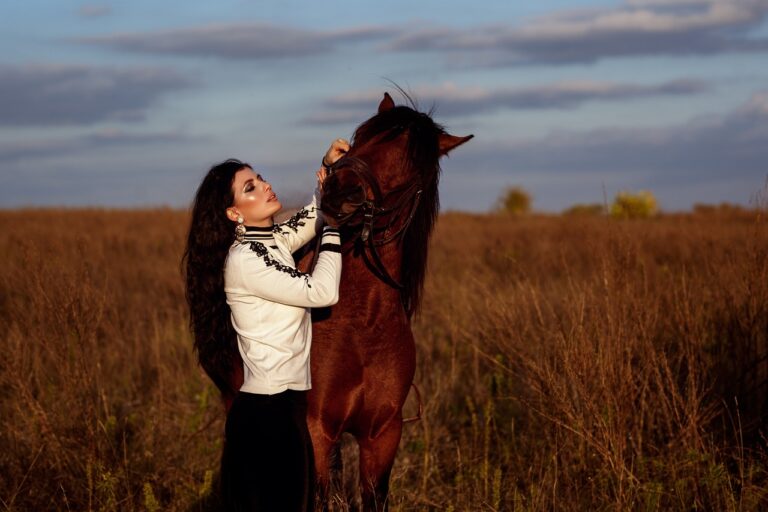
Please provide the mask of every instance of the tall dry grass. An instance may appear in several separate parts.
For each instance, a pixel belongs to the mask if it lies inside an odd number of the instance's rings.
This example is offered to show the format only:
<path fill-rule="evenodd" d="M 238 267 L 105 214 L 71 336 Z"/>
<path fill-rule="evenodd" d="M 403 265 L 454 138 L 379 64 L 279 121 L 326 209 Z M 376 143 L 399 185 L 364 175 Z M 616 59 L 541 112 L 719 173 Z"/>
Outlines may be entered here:
<path fill-rule="evenodd" d="M 602 218 L 474 216 L 454 213 L 441 216 L 433 243 L 423 309 L 414 322 L 418 348 L 417 381 L 424 399 L 423 421 L 406 426 L 392 481 L 392 510 L 760 510 L 768 504 L 765 428 L 768 402 L 768 226 L 753 214 L 667 216 L 647 221 L 614 221 Z M 214 488 L 221 447 L 223 412 L 213 388 L 194 363 L 179 268 L 187 215 L 177 211 L 28 210 L 0 212 L 0 326 L 4 353 L 0 371 L 0 509 L 9 510 L 208 510 L 215 506 Z"/>

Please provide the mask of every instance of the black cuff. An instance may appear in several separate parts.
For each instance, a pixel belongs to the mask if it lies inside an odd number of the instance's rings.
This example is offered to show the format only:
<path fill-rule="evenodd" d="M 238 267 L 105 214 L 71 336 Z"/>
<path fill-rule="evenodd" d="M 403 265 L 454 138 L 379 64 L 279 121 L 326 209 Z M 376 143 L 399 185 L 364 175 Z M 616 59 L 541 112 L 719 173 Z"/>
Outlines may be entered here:
<path fill-rule="evenodd" d="M 320 252 L 327 251 L 332 252 L 341 253 L 341 245 L 333 243 L 325 243 L 320 245 Z"/>

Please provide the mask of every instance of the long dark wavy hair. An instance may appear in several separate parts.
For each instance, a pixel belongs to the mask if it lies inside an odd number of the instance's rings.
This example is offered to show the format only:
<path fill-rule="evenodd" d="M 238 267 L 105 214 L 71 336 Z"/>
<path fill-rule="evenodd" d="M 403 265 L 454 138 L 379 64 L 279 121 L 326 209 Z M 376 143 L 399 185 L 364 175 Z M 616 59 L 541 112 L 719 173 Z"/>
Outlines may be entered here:
<path fill-rule="evenodd" d="M 232 185 L 236 172 L 244 168 L 251 168 L 248 164 L 232 158 L 210 168 L 197 190 L 192 206 L 191 219 L 186 246 L 182 260 L 182 266 L 186 287 L 186 297 L 190 312 L 190 324 L 199 363 L 221 392 L 225 399 L 231 399 L 236 392 L 231 381 L 233 376 L 242 371 L 234 365 L 243 363 L 238 350 L 236 334 L 230 319 L 231 312 L 226 300 L 224 288 L 224 267 L 228 252 L 235 238 L 233 222 L 226 216 L 226 209 L 233 205 L 234 197 Z"/>

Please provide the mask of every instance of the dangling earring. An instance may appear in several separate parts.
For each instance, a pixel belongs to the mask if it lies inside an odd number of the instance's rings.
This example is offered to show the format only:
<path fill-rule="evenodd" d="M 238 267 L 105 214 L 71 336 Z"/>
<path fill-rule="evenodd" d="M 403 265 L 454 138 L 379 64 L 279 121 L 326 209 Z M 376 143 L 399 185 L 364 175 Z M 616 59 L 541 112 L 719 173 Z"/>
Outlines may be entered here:
<path fill-rule="evenodd" d="M 243 243 L 245 234 L 246 233 L 246 229 L 244 225 L 244 218 L 240 215 L 238 215 L 237 222 L 238 223 L 235 229 L 236 240 L 240 243 Z"/>

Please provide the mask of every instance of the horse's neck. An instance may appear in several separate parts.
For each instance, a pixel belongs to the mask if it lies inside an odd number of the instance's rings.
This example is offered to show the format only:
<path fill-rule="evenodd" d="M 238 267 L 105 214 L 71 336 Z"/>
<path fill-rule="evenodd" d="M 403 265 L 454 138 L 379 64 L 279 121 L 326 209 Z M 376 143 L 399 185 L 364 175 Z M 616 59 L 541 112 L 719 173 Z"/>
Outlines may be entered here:
<path fill-rule="evenodd" d="M 368 253 L 368 264 L 362 254 L 354 255 L 351 251 L 343 256 L 339 302 L 355 309 L 365 309 L 373 301 L 384 301 L 391 302 L 401 305 L 400 298 L 400 290 L 393 287 L 385 282 L 371 270 L 372 261 L 370 253 Z M 391 249 L 388 245 L 377 249 L 381 261 L 390 277 L 399 282 L 401 278 L 401 252 L 393 243 Z M 375 314 L 390 314 L 385 308 L 377 308 L 368 312 Z"/>
<path fill-rule="evenodd" d="M 343 255 L 342 262 L 342 282 L 349 279 L 355 282 L 362 282 L 373 285 L 373 284 L 380 285 L 385 289 L 391 287 L 379 279 L 371 270 L 371 266 L 375 267 L 374 259 L 377 257 L 392 278 L 399 281 L 401 273 L 402 259 L 402 251 L 398 241 L 394 241 L 383 246 L 375 248 L 376 255 L 372 254 L 370 248 L 366 246 L 365 249 L 356 250 L 350 250 Z M 364 250 L 365 254 L 361 253 Z"/>

